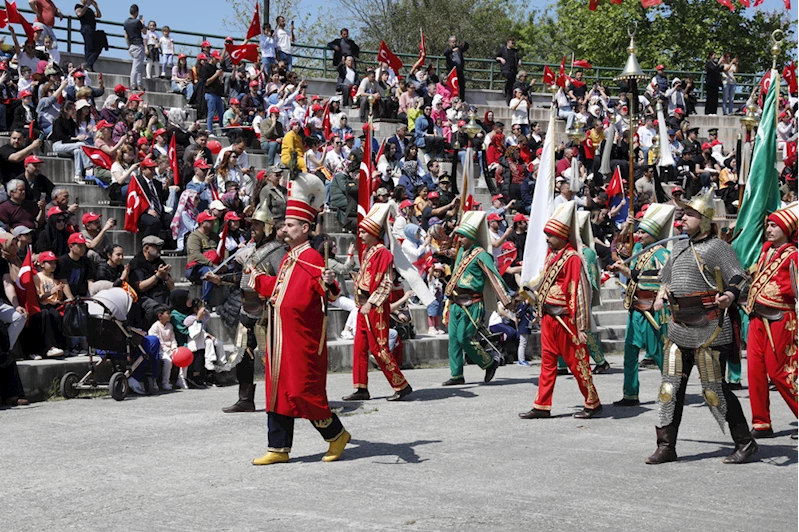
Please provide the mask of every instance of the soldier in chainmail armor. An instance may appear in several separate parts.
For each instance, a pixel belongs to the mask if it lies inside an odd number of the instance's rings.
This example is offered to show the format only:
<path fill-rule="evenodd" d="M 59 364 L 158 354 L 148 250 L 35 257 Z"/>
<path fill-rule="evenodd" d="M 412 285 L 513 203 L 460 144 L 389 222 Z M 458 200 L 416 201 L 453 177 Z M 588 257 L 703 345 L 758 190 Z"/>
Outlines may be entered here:
<path fill-rule="evenodd" d="M 265 315 L 265 301 L 261 299 L 255 290 L 249 287 L 250 278 L 253 273 L 258 272 L 274 276 L 279 270 L 281 262 L 287 251 L 285 245 L 276 238 L 277 227 L 283 223 L 283 217 L 275 218 L 268 208 L 259 208 L 248 221 L 251 225 L 253 241 L 248 248 L 242 249 L 233 259 L 241 265 L 240 273 L 220 277 L 222 282 L 228 281 L 240 286 L 242 303 L 239 318 L 240 327 L 236 337 L 237 355 L 233 361 L 236 365 L 236 374 L 239 385 L 239 398 L 236 403 L 223 409 L 224 413 L 255 412 L 254 396 L 255 392 L 254 375 L 254 366 L 256 354 L 265 351 L 265 336 L 262 322 Z"/>
<path fill-rule="evenodd" d="M 654 311 L 660 311 L 667 300 L 672 313 L 668 328 L 668 343 L 665 349 L 659 400 L 660 420 L 656 428 L 658 449 L 645 461 L 652 465 L 678 460 L 675 447 L 684 404 L 687 381 L 695 364 L 699 370 L 703 397 L 723 431 L 726 420 L 735 444 L 735 452 L 722 460 L 726 463 L 744 463 L 758 450 L 739 402 L 724 379 L 726 363 L 737 358 L 734 325 L 729 316 L 737 314 L 736 302 L 747 285 L 747 278 L 731 246 L 712 234 L 711 223 L 714 212 L 712 191 L 702 191 L 684 206 L 683 231 L 691 237 L 675 244 L 671 256 L 660 272 L 661 287 L 654 305 Z"/>

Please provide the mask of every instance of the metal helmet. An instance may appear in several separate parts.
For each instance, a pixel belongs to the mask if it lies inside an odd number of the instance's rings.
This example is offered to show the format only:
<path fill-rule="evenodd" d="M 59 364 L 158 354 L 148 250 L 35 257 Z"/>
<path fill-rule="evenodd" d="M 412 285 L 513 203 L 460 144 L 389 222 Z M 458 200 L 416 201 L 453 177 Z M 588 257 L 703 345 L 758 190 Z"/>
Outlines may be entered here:
<path fill-rule="evenodd" d="M 267 235 L 271 233 L 275 224 L 275 220 L 270 210 L 269 210 L 267 202 L 261 202 L 251 217 L 245 219 L 249 222 L 258 221 L 264 223 L 265 227 L 264 231 Z"/>
<path fill-rule="evenodd" d="M 703 233 L 710 231 L 715 212 L 714 202 L 715 196 L 711 188 L 705 188 L 687 202 L 678 202 L 678 205 L 684 209 L 689 209 L 697 211 L 701 216 L 700 232 Z"/>

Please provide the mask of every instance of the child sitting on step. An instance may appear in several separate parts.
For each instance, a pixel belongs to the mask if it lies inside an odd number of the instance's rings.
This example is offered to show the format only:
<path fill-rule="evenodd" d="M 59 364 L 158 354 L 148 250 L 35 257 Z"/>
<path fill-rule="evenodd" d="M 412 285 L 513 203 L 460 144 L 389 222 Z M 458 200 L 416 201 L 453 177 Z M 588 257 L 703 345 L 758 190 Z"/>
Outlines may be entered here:
<path fill-rule="evenodd" d="M 160 342 L 162 368 L 160 389 L 164 391 L 168 391 L 172 389 L 170 381 L 172 366 L 172 358 L 178 346 L 173 327 L 170 321 L 170 309 L 164 305 L 156 309 L 157 320 L 149 329 L 148 334 L 157 337 Z M 184 367 L 179 370 L 176 384 L 177 388 L 188 389 L 188 385 L 185 379 L 187 369 Z"/>

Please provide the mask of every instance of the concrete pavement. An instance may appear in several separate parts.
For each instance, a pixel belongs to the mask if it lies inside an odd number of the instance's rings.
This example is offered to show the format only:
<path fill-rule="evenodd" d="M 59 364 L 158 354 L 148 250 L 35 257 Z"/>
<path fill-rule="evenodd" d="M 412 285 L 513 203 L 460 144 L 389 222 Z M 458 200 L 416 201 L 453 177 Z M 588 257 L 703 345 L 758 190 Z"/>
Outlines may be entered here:
<path fill-rule="evenodd" d="M 0 516 L 2 530 L 249 531 L 407 530 L 412 531 L 516 530 L 557 531 L 782 531 L 795 529 L 797 521 L 797 448 L 790 436 L 797 423 L 776 392 L 771 396 L 776 439 L 762 440 L 756 463 L 737 467 L 720 463 L 733 447 L 729 435 L 722 434 L 699 395 L 698 377 L 693 376 L 677 449 L 681 462 L 659 466 L 645 466 L 644 459 L 655 450 L 657 371 L 641 371 L 643 406 L 630 410 L 610 406 L 621 397 L 621 357 L 609 357 L 614 371 L 594 379 L 606 409 L 602 418 L 584 421 L 571 418 L 582 402 L 574 378 L 558 377 L 552 419 L 521 421 L 516 414 L 530 408 L 539 368 L 501 367 L 493 384 L 481 386 L 482 372 L 474 366 L 466 367 L 467 386 L 440 388 L 449 373 L 444 367 L 406 372 L 415 390 L 408 403 L 389 403 L 383 400 L 391 391 L 380 373 L 370 373 L 373 400 L 359 405 L 338 400 L 352 389 L 349 374 L 330 374 L 328 395 L 354 439 L 339 463 L 321 463 L 327 445 L 307 421 L 297 420 L 292 463 L 257 468 L 249 463 L 267 449 L 265 413 L 226 415 L 220 409 L 235 400 L 236 387 L 180 392 L 116 402 L 107 397 L 48 402 L 0 412 L 0 473 L 4 486 Z M 737 393 L 750 417 L 746 390 Z M 261 384 L 256 395 L 258 408 L 265 404 Z"/>

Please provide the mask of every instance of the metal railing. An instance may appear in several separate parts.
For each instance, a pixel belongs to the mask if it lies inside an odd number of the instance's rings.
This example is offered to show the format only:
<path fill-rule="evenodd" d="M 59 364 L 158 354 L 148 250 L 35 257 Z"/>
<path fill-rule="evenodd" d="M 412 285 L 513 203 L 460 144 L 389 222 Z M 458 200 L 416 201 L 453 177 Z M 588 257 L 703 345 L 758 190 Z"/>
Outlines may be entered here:
<path fill-rule="evenodd" d="M 332 51 L 325 46 L 294 43 L 293 48 L 294 68 L 307 76 L 335 80 L 338 75 L 332 64 Z M 501 73 L 499 63 L 494 60 L 468 57 L 466 61 L 465 77 L 469 89 L 503 90 L 506 78 Z M 216 48 L 223 48 L 225 36 L 201 32 L 194 32 L 171 28 L 176 53 L 186 53 L 190 56 L 199 52 L 201 41 L 208 40 Z M 80 33 L 80 23 L 75 16 L 65 16 L 63 20 L 58 20 L 53 29 L 59 41 L 60 52 L 75 53 L 83 52 L 83 39 Z M 116 51 L 107 55 L 126 57 L 127 48 L 122 23 L 97 18 L 97 28 L 106 32 L 110 50 Z M 614 79 L 620 72 L 621 68 L 594 66 L 584 72 L 584 80 L 588 83 L 599 82 L 606 87 L 616 87 Z M 758 85 L 763 74 L 737 73 L 736 99 L 745 100 Z M 694 78 L 697 99 L 705 99 L 705 71 L 666 71 L 667 77 Z M 522 68 L 540 83 L 546 64 L 539 62 L 523 62 Z M 446 77 L 446 59 L 442 56 L 428 55 L 426 62 L 433 65 L 440 78 Z M 359 63 L 362 67 L 376 66 L 377 51 L 361 50 Z M 417 54 L 395 53 L 408 69 L 417 59 Z M 28 9 L 19 9 L 32 21 L 34 13 Z M 643 70 L 647 75 L 654 76 L 654 70 Z M 2 29 L 0 35 L 10 35 L 7 29 Z M 560 65 L 551 65 L 554 71 Z"/>

